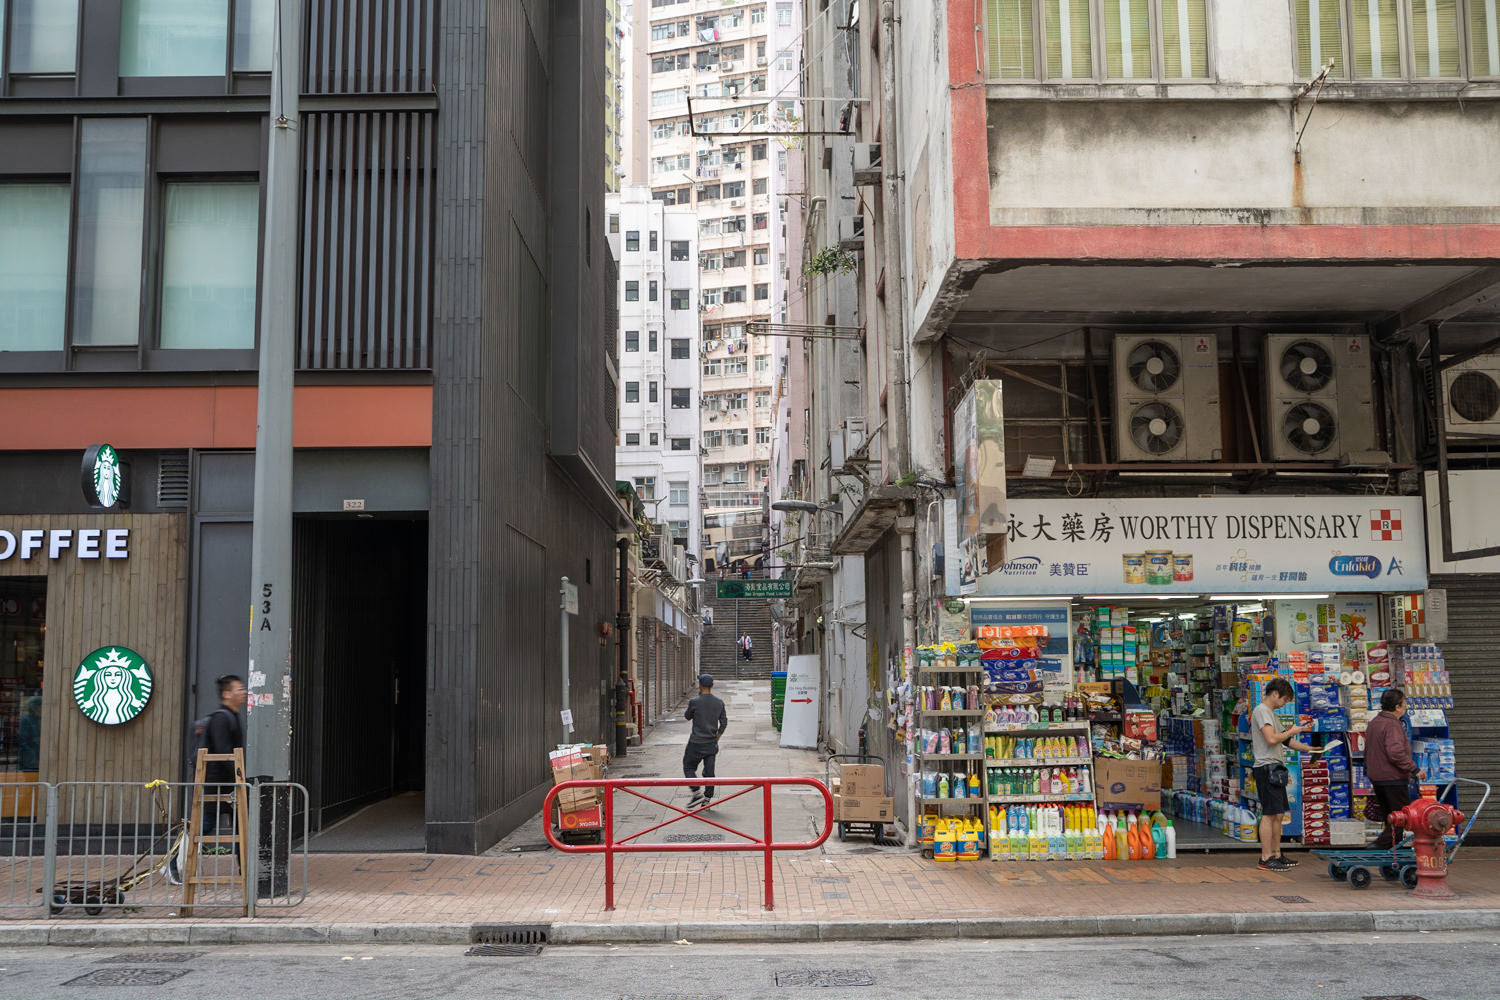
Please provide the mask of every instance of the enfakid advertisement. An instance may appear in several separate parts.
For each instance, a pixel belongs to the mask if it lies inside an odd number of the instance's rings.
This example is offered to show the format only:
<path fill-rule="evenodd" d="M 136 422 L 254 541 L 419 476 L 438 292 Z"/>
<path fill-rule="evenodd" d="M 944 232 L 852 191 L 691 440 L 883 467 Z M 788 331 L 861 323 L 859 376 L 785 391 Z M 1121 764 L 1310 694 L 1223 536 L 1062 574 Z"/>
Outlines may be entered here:
<path fill-rule="evenodd" d="M 962 587 L 962 594 L 976 596 L 1087 594 L 1120 595 L 1313 593 L 1415 591 L 1426 587 L 1427 570 L 1421 497 L 1350 496 L 1346 497 L 1209 497 L 1188 499 L 1008 500 L 1003 528 L 1005 561 Z"/>

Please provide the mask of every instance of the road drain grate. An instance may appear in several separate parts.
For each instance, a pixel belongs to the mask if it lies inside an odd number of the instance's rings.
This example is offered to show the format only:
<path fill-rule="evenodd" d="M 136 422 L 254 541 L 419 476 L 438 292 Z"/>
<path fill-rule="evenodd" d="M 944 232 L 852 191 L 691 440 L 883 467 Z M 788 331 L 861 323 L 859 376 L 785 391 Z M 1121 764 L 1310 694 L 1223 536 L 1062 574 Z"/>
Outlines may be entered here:
<path fill-rule="evenodd" d="M 1273 898 L 1285 904 L 1303 904 L 1311 902 L 1308 899 L 1297 895 L 1275 895 Z"/>
<path fill-rule="evenodd" d="M 465 952 L 465 957 L 537 956 L 543 951 L 543 945 L 519 944 L 480 944 L 472 947 Z"/>
<path fill-rule="evenodd" d="M 98 959 L 95 964 L 118 964 L 145 965 L 175 963 L 183 963 L 202 956 L 204 952 L 143 952 L 139 953 L 125 954 Z"/>
<path fill-rule="evenodd" d="M 492 945 L 524 944 L 539 945 L 549 943 L 550 924 L 495 923 L 471 925 L 471 944 Z"/>
<path fill-rule="evenodd" d="M 675 843 L 693 843 L 722 842 L 726 838 L 720 833 L 678 833 L 664 835 L 664 842 Z"/>
<path fill-rule="evenodd" d="M 64 986 L 160 986 L 187 974 L 187 969 L 138 968 L 107 968 L 93 971 L 63 983 Z"/>
<path fill-rule="evenodd" d="M 775 977 L 777 987 L 831 987 L 870 986 L 874 985 L 873 977 L 866 970 L 846 969 L 824 969 L 820 970 L 801 970 L 778 972 Z"/>

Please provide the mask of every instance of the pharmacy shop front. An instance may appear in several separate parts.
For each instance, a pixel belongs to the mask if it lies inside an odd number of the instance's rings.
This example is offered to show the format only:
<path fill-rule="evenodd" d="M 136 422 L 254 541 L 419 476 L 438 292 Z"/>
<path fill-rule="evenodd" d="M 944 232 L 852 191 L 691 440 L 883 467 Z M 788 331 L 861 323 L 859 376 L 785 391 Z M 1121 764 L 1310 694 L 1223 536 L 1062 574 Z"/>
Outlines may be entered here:
<path fill-rule="evenodd" d="M 1008 860 L 1065 857 L 1150 857 L 1176 850 L 1249 848 L 1255 839 L 1257 797 L 1250 765 L 1249 712 L 1271 678 L 1286 677 L 1298 693 L 1286 716 L 1314 724 L 1313 744 L 1341 744 L 1332 753 L 1288 761 L 1294 775 L 1286 835 L 1307 844 L 1364 843 L 1363 802 L 1372 791 L 1363 771 L 1363 734 L 1385 688 L 1400 685 L 1407 691 L 1417 749 L 1432 754 L 1433 774 L 1452 777 L 1454 755 L 1443 712 L 1453 704 L 1439 646 L 1429 641 L 1423 613 L 1428 599 L 1422 500 L 1417 497 L 1261 497 L 1009 501 L 1004 563 L 948 583 L 958 592 L 944 604 L 937 641 L 917 649 L 911 677 L 909 724 L 916 811 L 922 836 L 984 838 L 966 854 Z M 936 842 L 935 858 L 950 851 Z"/>

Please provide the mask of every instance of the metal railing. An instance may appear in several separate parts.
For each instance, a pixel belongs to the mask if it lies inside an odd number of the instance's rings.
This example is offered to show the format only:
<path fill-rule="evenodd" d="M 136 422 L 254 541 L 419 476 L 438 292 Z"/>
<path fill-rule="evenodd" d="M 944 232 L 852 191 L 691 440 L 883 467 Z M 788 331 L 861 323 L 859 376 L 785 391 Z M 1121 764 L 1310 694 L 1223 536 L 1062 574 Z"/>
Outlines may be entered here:
<path fill-rule="evenodd" d="M 248 784 L 245 857 L 237 844 L 200 843 L 193 902 L 188 907 L 182 877 L 186 862 L 186 822 L 194 800 L 195 784 L 155 781 L 145 784 L 121 782 L 4 783 L 0 801 L 0 850 L 8 851 L 8 867 L 0 880 L 0 910 L 39 910 L 49 918 L 79 907 L 90 917 L 109 911 L 165 910 L 171 912 L 232 907 L 254 917 L 257 909 L 292 907 L 307 897 L 308 792 L 302 785 L 288 782 Z M 237 817 L 228 803 L 205 803 L 200 832 L 234 833 Z M 235 785 L 214 783 L 204 788 L 227 791 Z"/>
<path fill-rule="evenodd" d="M 826 842 L 833 824 L 833 803 L 827 786 L 812 777 L 764 777 L 760 778 L 602 779 L 564 781 L 549 790 L 543 804 L 543 818 L 551 818 L 558 793 L 570 789 L 602 789 L 604 797 L 602 813 L 603 843 L 590 845 L 566 844 L 557 838 L 549 820 L 543 824 L 548 842 L 558 850 L 570 853 L 602 853 L 605 857 L 605 910 L 614 910 L 614 856 L 619 853 L 752 852 L 764 853 L 765 910 L 774 910 L 774 852 L 812 850 Z M 759 836 L 734 828 L 702 814 L 707 805 L 690 810 L 640 792 L 644 788 L 676 788 L 687 787 L 744 787 L 713 802 L 718 807 L 760 789 L 763 828 Z M 813 842 L 779 842 L 773 840 L 772 788 L 788 786 L 809 786 L 818 790 L 824 799 L 824 817 L 821 832 Z M 679 814 L 617 840 L 613 823 L 616 791 L 630 795 Z M 723 843 L 680 843 L 640 842 L 641 837 L 688 818 L 743 839 Z"/>

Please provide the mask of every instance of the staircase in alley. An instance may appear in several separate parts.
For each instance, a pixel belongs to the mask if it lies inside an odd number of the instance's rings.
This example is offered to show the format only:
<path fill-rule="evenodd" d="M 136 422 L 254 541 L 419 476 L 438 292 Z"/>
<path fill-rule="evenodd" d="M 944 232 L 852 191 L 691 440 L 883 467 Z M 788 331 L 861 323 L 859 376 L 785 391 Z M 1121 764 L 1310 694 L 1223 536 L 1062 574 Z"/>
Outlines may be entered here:
<path fill-rule="evenodd" d="M 768 679 L 773 669 L 770 602 L 763 598 L 708 600 L 713 609 L 713 625 L 705 625 L 700 650 L 700 672 L 708 672 L 718 679 Z M 749 632 L 753 644 L 751 662 L 744 661 L 737 644 L 739 635 Z"/>

